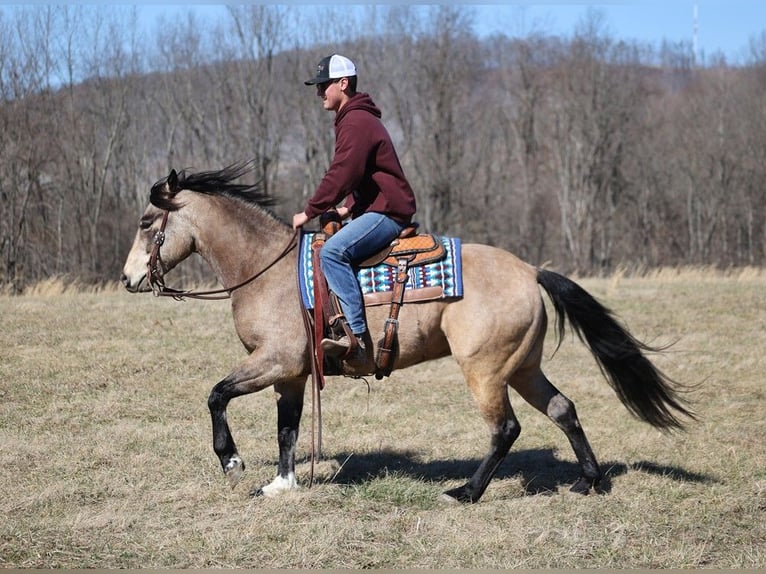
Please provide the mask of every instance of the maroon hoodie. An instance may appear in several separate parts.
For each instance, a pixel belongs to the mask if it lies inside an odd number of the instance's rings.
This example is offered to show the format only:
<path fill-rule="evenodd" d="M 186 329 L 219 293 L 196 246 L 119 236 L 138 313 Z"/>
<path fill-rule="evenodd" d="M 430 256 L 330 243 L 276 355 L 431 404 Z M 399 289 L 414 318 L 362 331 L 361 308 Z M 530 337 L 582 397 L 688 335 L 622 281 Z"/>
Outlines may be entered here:
<path fill-rule="evenodd" d="M 390 136 L 380 120 L 381 112 L 367 93 L 356 93 L 335 116 L 335 148 L 333 160 L 313 196 L 308 201 L 304 212 L 311 219 L 336 206 L 346 197 L 345 205 L 350 209 L 353 218 L 367 212 L 377 212 L 385 214 L 403 223 L 409 223 L 416 209 L 414 193 L 405 177 Z"/>

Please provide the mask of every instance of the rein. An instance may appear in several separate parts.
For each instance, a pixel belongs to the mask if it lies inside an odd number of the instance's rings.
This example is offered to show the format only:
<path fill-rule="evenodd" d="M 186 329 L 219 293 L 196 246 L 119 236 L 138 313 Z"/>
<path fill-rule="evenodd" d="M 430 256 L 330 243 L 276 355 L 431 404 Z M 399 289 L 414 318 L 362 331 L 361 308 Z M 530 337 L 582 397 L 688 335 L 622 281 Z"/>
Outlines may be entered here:
<path fill-rule="evenodd" d="M 313 319 L 309 310 L 305 308 L 301 301 L 302 316 L 309 347 L 311 359 L 312 397 L 311 442 L 310 460 L 309 489 L 313 485 L 316 460 L 321 458 L 322 442 L 322 426 L 321 391 L 324 386 L 324 379 L 323 370 L 318 359 L 316 341 L 314 335 Z M 298 282 L 298 292 L 300 298 L 300 276 L 296 274 Z M 303 228 L 300 233 L 303 234 Z"/>
<path fill-rule="evenodd" d="M 262 275 L 282 259 L 297 246 L 296 239 L 299 230 L 294 231 L 287 244 L 278 256 L 264 268 L 240 283 L 231 287 L 213 290 L 201 291 L 182 290 L 166 287 L 161 271 L 162 263 L 160 255 L 160 248 L 165 240 L 165 230 L 170 212 L 165 210 L 159 230 L 155 233 L 152 241 L 153 245 L 147 265 L 147 277 L 154 296 L 168 296 L 178 301 L 188 298 L 206 300 L 220 300 L 230 298 L 232 292 L 249 284 Z"/>

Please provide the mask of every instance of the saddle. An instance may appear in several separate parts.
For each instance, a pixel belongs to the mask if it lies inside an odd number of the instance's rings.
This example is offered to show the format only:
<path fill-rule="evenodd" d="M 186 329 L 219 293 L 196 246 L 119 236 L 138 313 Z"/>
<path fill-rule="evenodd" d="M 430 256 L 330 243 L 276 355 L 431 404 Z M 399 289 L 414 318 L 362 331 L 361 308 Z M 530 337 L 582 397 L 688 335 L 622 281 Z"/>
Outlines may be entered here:
<path fill-rule="evenodd" d="M 397 267 L 402 259 L 407 259 L 409 266 L 422 265 L 442 260 L 446 255 L 446 249 L 441 241 L 431 234 L 417 234 L 418 223 L 414 223 L 404 229 L 394 241 L 380 252 L 357 264 L 360 268 L 372 267 L 381 264 Z"/>
<path fill-rule="evenodd" d="M 391 294 L 389 315 L 385 322 L 383 338 L 378 342 L 374 373 L 377 380 L 391 374 L 395 357 L 398 351 L 398 314 L 404 303 L 405 286 L 409 276 L 408 272 L 410 267 L 441 261 L 447 254 L 446 248 L 438 238 L 431 234 L 417 234 L 418 223 L 413 223 L 404 229 L 397 238 L 379 252 L 357 264 L 360 268 L 373 267 L 383 264 L 396 268 L 394 285 Z M 314 336 L 318 364 L 322 366 L 325 374 L 342 374 L 340 360 L 323 357 L 320 345 L 321 339 L 327 337 L 337 339 L 346 334 L 352 342 L 356 340 L 344 319 L 337 297 L 329 290 L 319 262 L 319 254 L 325 241 L 341 228 L 341 222 L 336 213 L 330 212 L 320 217 L 321 233 L 316 234 L 311 245 L 314 274 L 315 311 L 314 316 Z"/>

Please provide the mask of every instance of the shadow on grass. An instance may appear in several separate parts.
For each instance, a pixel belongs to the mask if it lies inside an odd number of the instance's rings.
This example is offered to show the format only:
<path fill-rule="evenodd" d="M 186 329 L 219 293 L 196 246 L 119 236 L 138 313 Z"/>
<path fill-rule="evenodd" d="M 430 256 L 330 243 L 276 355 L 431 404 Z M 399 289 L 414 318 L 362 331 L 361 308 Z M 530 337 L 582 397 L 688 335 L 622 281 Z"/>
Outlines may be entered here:
<path fill-rule="evenodd" d="M 383 452 L 357 454 L 339 453 L 333 458 L 342 466 L 331 481 L 336 484 L 351 485 L 358 484 L 393 473 L 417 479 L 438 482 L 453 480 L 467 481 L 482 461 L 478 458 L 421 462 L 416 452 L 388 450 Z M 553 495 L 561 488 L 568 489 L 580 477 L 580 465 L 572 461 L 563 461 L 555 457 L 553 448 L 511 451 L 503 461 L 493 479 L 520 477 L 527 495 Z M 601 493 L 611 492 L 613 478 L 623 475 L 630 469 L 657 474 L 677 481 L 710 482 L 712 478 L 675 467 L 658 465 L 644 460 L 629 466 L 620 462 L 609 461 L 600 464 L 604 475 L 597 490 Z"/>
<path fill-rule="evenodd" d="M 673 479 L 673 480 L 700 483 L 710 483 L 715 482 L 715 479 L 709 476 L 689 471 L 673 466 L 661 465 L 648 461 L 640 461 L 631 464 L 630 467 L 633 470 L 661 476 Z"/>

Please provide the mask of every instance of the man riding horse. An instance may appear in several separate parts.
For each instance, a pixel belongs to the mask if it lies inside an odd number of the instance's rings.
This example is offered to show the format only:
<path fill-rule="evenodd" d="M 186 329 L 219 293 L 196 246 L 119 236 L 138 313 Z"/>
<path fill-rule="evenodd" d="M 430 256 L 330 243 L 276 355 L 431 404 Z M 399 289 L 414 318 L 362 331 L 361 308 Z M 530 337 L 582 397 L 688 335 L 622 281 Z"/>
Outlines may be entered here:
<path fill-rule="evenodd" d="M 321 341 L 322 349 L 327 356 L 342 357 L 353 369 L 366 365 L 372 344 L 365 320 L 364 304 L 354 265 L 383 249 L 410 224 L 416 209 L 415 195 L 406 178 L 390 136 L 380 120 L 382 113 L 368 94 L 356 92 L 357 74 L 355 63 L 343 56 L 335 54 L 324 58 L 318 64 L 316 76 L 304 83 L 316 86 L 317 94 L 322 100 L 324 109 L 335 112 L 335 147 L 333 160 L 318 187 L 302 212 L 295 214 L 292 221 L 293 228 L 298 229 L 312 219 L 334 208 L 345 199 L 345 204 L 337 210 L 342 219 L 352 218 L 325 242 L 320 254 L 320 263 L 329 287 L 338 299 L 346 322 L 355 340 L 346 335 L 338 340 L 326 338 Z"/>

